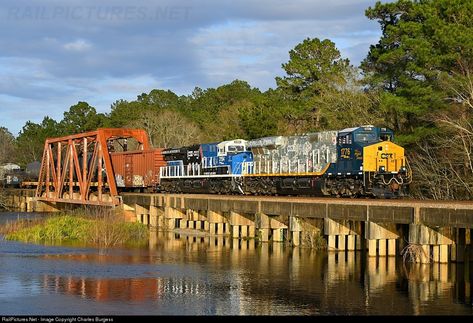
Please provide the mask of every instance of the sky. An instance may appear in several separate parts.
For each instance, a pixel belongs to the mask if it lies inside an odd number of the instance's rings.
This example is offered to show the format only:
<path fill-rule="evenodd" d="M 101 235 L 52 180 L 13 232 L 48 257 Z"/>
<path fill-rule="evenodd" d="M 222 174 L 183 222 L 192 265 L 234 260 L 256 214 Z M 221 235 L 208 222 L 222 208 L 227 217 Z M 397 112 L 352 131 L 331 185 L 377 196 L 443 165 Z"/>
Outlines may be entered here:
<path fill-rule="evenodd" d="M 345 58 L 357 66 L 366 55 L 371 44 L 376 44 L 381 35 L 379 25 L 365 17 L 364 11 L 375 4 L 375 0 L 238 0 L 133 0 L 2 0 L 0 7 L 0 126 L 7 127 L 15 137 L 28 120 L 38 123 L 47 115 L 60 122 L 64 112 L 79 101 L 86 101 L 100 112 L 108 113 L 112 103 L 119 99 L 134 100 L 140 93 L 147 93 L 153 89 L 168 89 L 179 95 L 191 94 L 195 87 L 206 88 L 219 86 L 240 79 L 263 91 L 276 86 L 275 77 L 285 75 L 281 65 L 289 60 L 289 51 L 308 37 L 332 40 Z"/>

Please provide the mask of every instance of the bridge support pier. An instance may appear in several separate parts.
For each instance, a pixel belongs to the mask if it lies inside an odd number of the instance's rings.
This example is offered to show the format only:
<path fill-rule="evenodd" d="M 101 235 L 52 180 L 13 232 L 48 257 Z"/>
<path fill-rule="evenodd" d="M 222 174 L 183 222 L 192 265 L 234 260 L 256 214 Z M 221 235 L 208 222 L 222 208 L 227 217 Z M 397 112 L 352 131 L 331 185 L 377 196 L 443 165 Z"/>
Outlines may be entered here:
<path fill-rule="evenodd" d="M 255 216 L 255 226 L 257 230 L 257 236 L 259 241 L 262 242 L 268 242 L 269 240 L 270 228 L 270 221 L 269 216 L 263 213 L 256 213 Z"/>
<path fill-rule="evenodd" d="M 415 245 L 420 245 L 422 252 L 416 257 L 416 261 L 422 263 L 429 263 L 430 261 L 440 263 L 448 263 L 448 246 L 450 246 L 450 256 L 456 260 L 457 254 L 457 245 L 454 238 L 456 232 L 452 232 L 456 229 L 446 228 L 432 228 L 422 224 L 409 224 L 409 243 Z"/>
<path fill-rule="evenodd" d="M 468 247 L 467 246 L 467 240 L 471 240 L 470 239 L 469 231 L 467 235 L 467 229 L 463 228 L 453 228 L 452 237 L 453 235 L 454 242 L 451 246 L 450 253 L 450 260 L 457 262 L 464 262 L 465 258 L 469 259 L 469 252 L 467 252 Z"/>
<path fill-rule="evenodd" d="M 323 220 L 318 218 L 303 218 L 296 216 L 289 216 L 289 229 L 291 242 L 295 247 L 300 245 L 315 248 L 325 247 L 326 243 L 323 237 L 322 232 L 323 224 Z"/>
<path fill-rule="evenodd" d="M 289 219 L 289 224 L 290 238 L 293 246 L 299 246 L 301 243 L 302 220 L 302 218 L 294 216 L 290 216 Z"/>
<path fill-rule="evenodd" d="M 272 216 L 262 213 L 256 213 L 254 219 L 255 229 L 258 233 L 258 240 L 261 242 L 267 242 L 271 240 L 273 242 L 284 242 L 284 231 L 288 229 L 288 226 L 286 225 L 288 218 L 281 215 L 277 216 Z"/>
<path fill-rule="evenodd" d="M 146 225 L 149 225 L 150 221 L 149 216 L 149 210 L 144 207 L 138 204 L 135 204 L 134 207 L 136 215 L 137 221 Z"/>
<path fill-rule="evenodd" d="M 365 222 L 365 237 L 368 241 L 368 256 L 396 256 L 396 241 L 400 236 L 394 223 L 383 223 Z"/>
<path fill-rule="evenodd" d="M 34 205 L 32 208 L 33 212 L 58 212 L 59 210 L 55 202 L 49 202 L 37 201 L 37 200 L 33 202 L 33 206 Z"/>
<path fill-rule="evenodd" d="M 158 227 L 159 210 L 160 209 L 156 207 L 151 205 L 149 209 L 149 226 L 154 229 Z"/>
<path fill-rule="evenodd" d="M 361 223 L 348 220 L 335 220 L 328 218 L 324 218 L 324 233 L 327 237 L 328 246 L 328 251 L 344 251 L 346 250 L 351 251 L 355 250 L 360 247 L 356 245 L 357 240 L 361 242 L 360 236 L 361 232 Z"/>
<path fill-rule="evenodd" d="M 168 230 L 171 230 L 176 228 L 176 219 L 180 219 L 180 224 L 185 218 L 185 213 L 180 209 L 166 206 L 164 209 L 164 228 Z"/>
<path fill-rule="evenodd" d="M 253 225 L 254 221 L 253 222 L 251 218 L 250 220 L 248 215 L 246 215 L 231 211 L 230 213 L 229 220 L 232 230 L 232 237 L 236 239 L 243 238 L 248 238 L 249 229 L 247 228 L 252 225 Z"/>
<path fill-rule="evenodd" d="M 271 236 L 271 240 L 274 242 L 282 242 L 285 240 L 284 237 L 284 232 L 287 231 L 288 227 L 289 226 L 284 223 L 285 220 L 287 224 L 287 222 L 288 218 L 283 216 L 271 216 L 270 219 Z"/>
<path fill-rule="evenodd" d="M 209 224 L 209 233 L 212 235 L 220 235 L 225 233 L 224 229 L 224 225 L 226 221 L 227 221 L 222 212 L 218 212 L 210 210 L 208 210 L 207 213 L 207 221 Z"/>

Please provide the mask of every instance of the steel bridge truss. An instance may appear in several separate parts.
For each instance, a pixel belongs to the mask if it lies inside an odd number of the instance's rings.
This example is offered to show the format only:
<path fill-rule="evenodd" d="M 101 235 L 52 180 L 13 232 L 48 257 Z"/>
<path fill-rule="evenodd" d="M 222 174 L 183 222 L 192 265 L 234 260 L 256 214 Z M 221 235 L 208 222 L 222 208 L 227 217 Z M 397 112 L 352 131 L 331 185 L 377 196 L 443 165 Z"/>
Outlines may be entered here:
<path fill-rule="evenodd" d="M 40 201 L 113 206 L 121 204 L 121 199 L 118 193 L 109 149 L 116 140 L 133 138 L 137 141 L 139 150 L 146 150 L 150 148 L 147 134 L 144 130 L 138 129 L 102 128 L 94 131 L 57 138 L 48 138 L 45 143 L 35 198 Z"/>

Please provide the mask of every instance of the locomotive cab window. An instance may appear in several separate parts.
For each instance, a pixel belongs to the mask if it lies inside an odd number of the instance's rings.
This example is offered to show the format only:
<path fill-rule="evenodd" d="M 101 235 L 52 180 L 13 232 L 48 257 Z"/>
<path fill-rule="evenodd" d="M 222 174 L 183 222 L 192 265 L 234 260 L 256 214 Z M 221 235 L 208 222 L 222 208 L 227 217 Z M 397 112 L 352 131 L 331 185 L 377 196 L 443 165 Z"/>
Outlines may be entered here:
<path fill-rule="evenodd" d="M 391 135 L 389 134 L 381 134 L 380 136 L 380 140 L 383 141 L 391 141 Z"/>
<path fill-rule="evenodd" d="M 366 143 L 372 142 L 376 142 L 377 141 L 377 137 L 375 133 L 371 132 L 362 132 L 355 134 L 355 142 Z"/>
<path fill-rule="evenodd" d="M 227 149 L 228 152 L 241 152 L 245 151 L 244 146 L 228 146 Z"/>

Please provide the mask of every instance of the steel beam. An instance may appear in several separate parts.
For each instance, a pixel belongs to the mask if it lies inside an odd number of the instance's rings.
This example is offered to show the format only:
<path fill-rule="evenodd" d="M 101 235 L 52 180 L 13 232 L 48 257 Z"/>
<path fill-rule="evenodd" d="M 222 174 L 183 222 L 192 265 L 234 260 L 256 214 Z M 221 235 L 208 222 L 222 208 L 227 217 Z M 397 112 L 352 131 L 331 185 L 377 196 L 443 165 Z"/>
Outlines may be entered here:
<path fill-rule="evenodd" d="M 118 193 L 108 146 L 108 142 L 113 140 L 133 138 L 139 143 L 139 150 L 150 150 L 147 133 L 141 129 L 101 128 L 95 131 L 55 138 L 48 138 L 45 142 L 41 167 L 35 196 L 37 200 L 66 203 L 75 203 L 95 205 L 117 205 L 121 203 Z M 96 189 L 98 197 L 96 201 L 90 201 L 90 195 Z M 104 200 L 104 189 L 109 191 L 112 201 Z M 67 197 L 62 194 L 66 189 L 69 193 Z M 80 198 L 74 198 L 75 194 Z"/>

